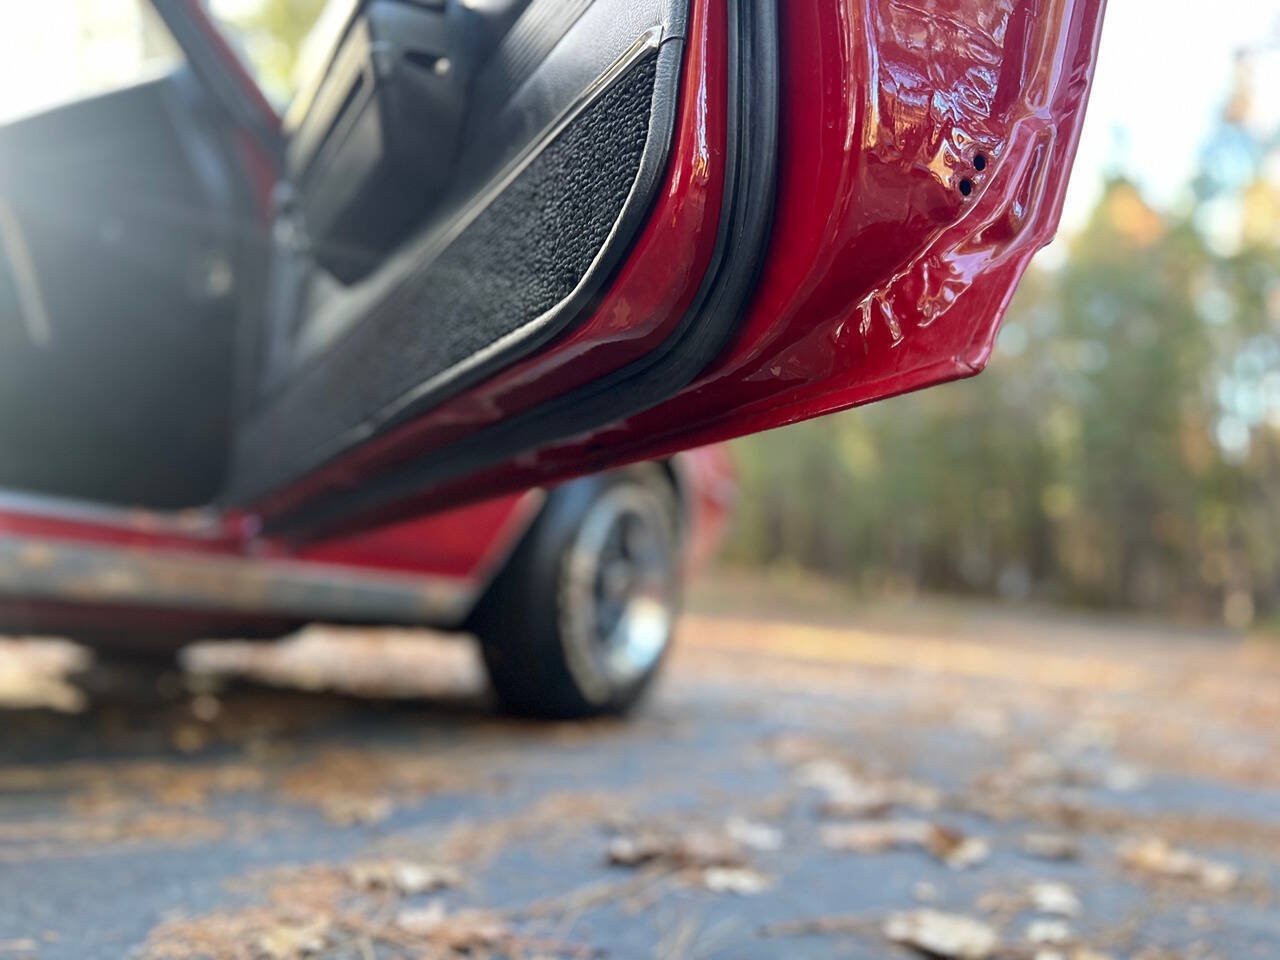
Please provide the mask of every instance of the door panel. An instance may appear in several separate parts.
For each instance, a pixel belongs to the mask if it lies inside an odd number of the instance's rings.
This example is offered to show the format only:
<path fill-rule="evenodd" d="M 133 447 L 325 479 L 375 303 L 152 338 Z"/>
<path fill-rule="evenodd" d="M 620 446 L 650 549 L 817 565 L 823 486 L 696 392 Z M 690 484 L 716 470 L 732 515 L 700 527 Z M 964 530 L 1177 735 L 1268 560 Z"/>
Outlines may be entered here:
<path fill-rule="evenodd" d="M 415 236 L 366 277 L 335 276 L 322 252 L 294 255 L 303 296 L 294 316 L 272 317 L 276 331 L 288 330 L 272 349 L 274 360 L 260 401 L 239 430 L 231 499 L 249 503 L 435 406 L 535 351 L 589 318 L 602 288 L 629 250 L 660 188 L 670 150 L 684 36 L 682 5 L 665 0 L 611 0 L 565 5 L 559 0 L 536 0 L 476 76 L 470 117 L 451 182 Z M 564 34 L 552 44 L 542 36 L 545 30 Z"/>
<path fill-rule="evenodd" d="M 423 510 L 764 429 L 979 372 L 989 355 L 1001 314 L 1032 254 L 1053 236 L 1085 106 L 1101 21 L 1102 0 L 1006 0 L 997 4 L 951 0 L 927 11 L 899 3 L 838 0 L 800 4 L 725 4 L 720 0 L 697 0 L 690 19 L 724 35 L 725 58 L 696 75 L 692 45 L 683 82 L 706 93 L 694 103 L 682 99 L 676 128 L 711 137 L 710 162 L 725 185 L 720 211 L 707 211 L 731 251 L 750 250 L 752 215 L 738 195 L 772 196 L 751 171 L 769 170 L 777 197 L 764 257 L 740 256 L 732 275 L 747 276 L 751 300 L 743 309 L 716 310 L 722 258 L 644 260 L 644 241 L 696 186 L 673 162 L 667 192 L 639 243 L 603 295 L 593 320 L 616 331 L 608 345 L 565 336 L 532 359 L 390 429 L 301 482 L 257 500 L 271 528 L 302 535 L 355 526 L 408 511 Z M 744 65 L 771 48 L 759 38 L 776 14 L 778 125 L 772 148 L 777 166 L 759 162 L 761 147 L 742 137 L 765 93 L 739 100 Z M 689 262 L 703 275 L 689 299 L 636 299 L 637 289 L 661 290 Z M 666 377 L 659 361 L 665 355 L 694 356 L 701 365 Z M 707 352 L 683 353 L 690 340 L 656 334 L 681 329 L 706 334 Z M 643 363 L 587 365 L 587 359 L 623 353 L 635 348 Z M 721 313 L 733 317 L 727 335 L 716 330 Z M 751 152 L 750 162 L 734 164 L 734 147 Z M 725 131 L 725 150 L 714 148 L 717 129 Z"/>

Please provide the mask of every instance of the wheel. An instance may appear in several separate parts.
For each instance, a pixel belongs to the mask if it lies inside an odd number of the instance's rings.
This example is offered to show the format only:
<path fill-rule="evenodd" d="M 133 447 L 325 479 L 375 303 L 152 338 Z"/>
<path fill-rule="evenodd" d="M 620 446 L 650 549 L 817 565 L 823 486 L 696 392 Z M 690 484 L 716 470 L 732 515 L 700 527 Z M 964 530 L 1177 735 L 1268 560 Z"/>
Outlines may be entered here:
<path fill-rule="evenodd" d="M 646 465 L 573 482 L 551 493 L 543 510 L 485 597 L 470 625 L 478 636 L 493 689 L 504 708 L 525 715 L 564 719 L 625 713 L 636 705 L 650 686 L 671 643 L 679 606 L 680 552 L 677 505 L 673 488 L 661 468 Z"/>

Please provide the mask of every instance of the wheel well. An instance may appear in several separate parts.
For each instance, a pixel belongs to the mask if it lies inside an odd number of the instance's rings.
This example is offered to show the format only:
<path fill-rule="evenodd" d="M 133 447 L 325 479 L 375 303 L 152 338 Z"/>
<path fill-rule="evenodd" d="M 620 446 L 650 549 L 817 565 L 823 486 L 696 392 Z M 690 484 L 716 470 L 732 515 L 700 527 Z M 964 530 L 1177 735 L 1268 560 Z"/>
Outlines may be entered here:
<path fill-rule="evenodd" d="M 470 630 L 475 613 L 485 605 L 495 590 L 495 586 L 509 568 L 513 559 L 537 527 L 540 519 L 552 501 L 549 495 L 532 515 L 525 529 L 517 539 L 504 559 L 491 573 L 488 581 L 478 593 L 476 600 L 462 626 L 462 630 Z M 638 464 L 631 468 L 653 466 L 668 484 L 674 496 L 677 509 L 677 538 L 682 542 L 686 536 L 689 519 L 689 500 L 687 494 L 687 480 L 675 458 Z M 590 480 L 594 474 L 568 481 L 562 488 Z M 625 470 L 630 468 L 624 467 L 618 469 Z"/>

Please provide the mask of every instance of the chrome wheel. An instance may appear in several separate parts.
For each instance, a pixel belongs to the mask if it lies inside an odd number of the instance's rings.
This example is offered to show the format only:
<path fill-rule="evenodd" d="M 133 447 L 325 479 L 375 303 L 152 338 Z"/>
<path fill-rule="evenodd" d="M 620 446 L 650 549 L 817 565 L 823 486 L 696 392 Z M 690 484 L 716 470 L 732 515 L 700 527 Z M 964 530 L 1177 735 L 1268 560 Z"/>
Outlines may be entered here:
<path fill-rule="evenodd" d="M 601 703 L 650 674 L 670 643 L 676 614 L 678 562 L 671 507 L 656 490 L 635 484 L 620 484 L 609 489 L 590 506 L 563 561 L 559 602 L 562 635 L 568 664 L 583 693 L 593 702 Z"/>

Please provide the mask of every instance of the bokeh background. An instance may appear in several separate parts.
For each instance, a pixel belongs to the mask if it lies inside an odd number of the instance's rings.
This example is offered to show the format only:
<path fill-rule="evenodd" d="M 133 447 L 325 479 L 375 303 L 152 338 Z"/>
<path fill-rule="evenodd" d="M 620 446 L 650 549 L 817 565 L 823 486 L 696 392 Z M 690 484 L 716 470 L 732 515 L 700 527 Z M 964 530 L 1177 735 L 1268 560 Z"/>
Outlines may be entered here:
<path fill-rule="evenodd" d="M 742 441 L 736 447 L 745 487 L 730 562 L 820 572 L 870 592 L 932 590 L 1167 614 L 1243 627 L 1280 627 L 1280 15 L 1269 3 L 1223 3 L 1211 17 L 1142 0 L 1111 3 L 1095 86 L 1059 239 L 1036 259 L 1009 312 L 991 366 L 980 378 Z"/>

